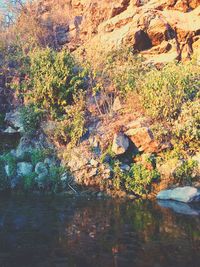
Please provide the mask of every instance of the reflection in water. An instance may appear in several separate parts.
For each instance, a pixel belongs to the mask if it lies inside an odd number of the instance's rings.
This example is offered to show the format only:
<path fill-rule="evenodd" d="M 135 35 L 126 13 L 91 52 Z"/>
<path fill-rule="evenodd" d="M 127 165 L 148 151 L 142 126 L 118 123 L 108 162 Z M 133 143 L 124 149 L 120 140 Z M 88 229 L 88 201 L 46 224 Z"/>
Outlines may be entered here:
<path fill-rule="evenodd" d="M 134 203 L 128 202 L 119 202 L 112 200 L 97 200 L 56 198 L 28 197 L 12 197 L 8 199 L 1 199 L 0 204 L 0 266 L 9 267 L 30 267 L 28 266 L 41 267 L 61 266 L 70 267 L 124 267 L 128 266 L 141 267 L 186 267 L 190 266 L 195 267 L 200 266 L 200 217 L 177 214 L 152 202 L 144 201 L 146 202 L 139 201 Z"/>

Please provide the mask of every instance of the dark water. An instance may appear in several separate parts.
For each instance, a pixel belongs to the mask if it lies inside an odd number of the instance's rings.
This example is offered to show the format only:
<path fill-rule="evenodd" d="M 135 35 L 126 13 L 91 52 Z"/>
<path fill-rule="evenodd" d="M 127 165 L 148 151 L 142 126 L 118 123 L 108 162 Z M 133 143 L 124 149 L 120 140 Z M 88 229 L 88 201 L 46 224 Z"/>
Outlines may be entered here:
<path fill-rule="evenodd" d="M 0 198 L 0 267 L 12 266 L 21 267 L 44 267 L 48 266 L 69 267 L 152 267 L 200 267 L 200 217 L 188 215 L 179 214 L 168 208 L 159 206 L 156 202 L 120 202 L 112 200 L 104 200 L 70 199 L 63 197 L 15 197 L 11 196 L 7 198 Z"/>

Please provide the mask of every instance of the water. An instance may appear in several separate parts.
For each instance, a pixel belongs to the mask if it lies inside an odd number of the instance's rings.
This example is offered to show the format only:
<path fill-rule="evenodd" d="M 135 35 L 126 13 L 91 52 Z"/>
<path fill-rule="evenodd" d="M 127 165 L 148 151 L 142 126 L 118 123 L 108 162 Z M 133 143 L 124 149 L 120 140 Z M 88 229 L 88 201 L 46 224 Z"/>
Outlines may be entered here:
<path fill-rule="evenodd" d="M 64 197 L 42 197 L 36 196 L 28 197 L 10 196 L 6 198 L 1 197 L 0 202 L 0 266 L 3 267 L 52 267 L 126 267 L 200 267 L 200 217 L 180 214 L 176 213 L 170 209 L 159 206 L 156 202 L 143 201 L 131 202 L 120 202 L 116 200 L 102 200 L 94 199 L 90 200 L 81 198 L 75 199 L 71 199 Z"/>

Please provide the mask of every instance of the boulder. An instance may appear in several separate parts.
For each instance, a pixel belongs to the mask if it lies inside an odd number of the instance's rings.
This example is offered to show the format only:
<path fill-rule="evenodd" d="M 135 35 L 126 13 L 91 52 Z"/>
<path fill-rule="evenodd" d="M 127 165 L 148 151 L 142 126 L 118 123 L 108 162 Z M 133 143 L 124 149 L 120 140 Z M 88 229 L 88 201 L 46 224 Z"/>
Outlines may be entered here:
<path fill-rule="evenodd" d="M 112 150 L 116 155 L 120 155 L 125 153 L 127 150 L 129 146 L 129 141 L 128 137 L 123 134 L 124 133 L 119 132 L 114 135 L 113 145 L 112 146 Z"/>
<path fill-rule="evenodd" d="M 16 150 L 16 157 L 21 159 L 25 157 L 23 156 L 28 152 L 30 152 L 33 148 L 31 141 L 28 139 L 30 138 L 22 137 L 20 140 L 19 144 Z"/>
<path fill-rule="evenodd" d="M 16 110 L 14 111 L 12 111 L 8 113 L 6 113 L 5 117 L 5 121 L 11 126 L 15 128 L 18 132 L 23 133 L 24 131 L 23 125 L 21 121 L 20 114 L 20 112 Z"/>
<path fill-rule="evenodd" d="M 148 28 L 147 33 L 150 39 L 153 46 L 155 46 L 159 45 L 164 41 L 171 39 L 174 37 L 174 33 L 170 26 L 158 16 L 151 20 L 148 26 Z"/>
<path fill-rule="evenodd" d="M 68 35 L 69 30 L 69 26 L 67 25 L 59 25 L 61 26 L 57 26 L 55 30 L 56 34 L 56 39 L 59 45 L 63 45 L 69 42 L 69 33 Z"/>
<path fill-rule="evenodd" d="M 152 131 L 147 127 L 138 127 L 140 128 L 130 129 L 124 133 L 128 136 L 138 149 L 138 150 L 142 152 L 143 151 L 152 153 L 157 151 L 158 147 L 158 145 L 154 139 L 154 137 Z"/>
<path fill-rule="evenodd" d="M 35 171 L 38 175 L 43 176 L 47 176 L 48 174 L 48 169 L 47 169 L 45 164 L 42 162 L 38 162 L 35 167 Z"/>
<path fill-rule="evenodd" d="M 17 175 L 19 176 L 23 176 L 30 175 L 32 173 L 33 169 L 33 167 L 31 163 L 25 162 L 19 162 L 17 165 Z"/>
<path fill-rule="evenodd" d="M 183 187 L 178 187 L 174 189 L 160 191 L 157 196 L 157 199 L 164 200 L 173 200 L 182 202 L 186 203 L 200 201 L 200 190 L 196 189 L 198 188 L 187 186 Z"/>

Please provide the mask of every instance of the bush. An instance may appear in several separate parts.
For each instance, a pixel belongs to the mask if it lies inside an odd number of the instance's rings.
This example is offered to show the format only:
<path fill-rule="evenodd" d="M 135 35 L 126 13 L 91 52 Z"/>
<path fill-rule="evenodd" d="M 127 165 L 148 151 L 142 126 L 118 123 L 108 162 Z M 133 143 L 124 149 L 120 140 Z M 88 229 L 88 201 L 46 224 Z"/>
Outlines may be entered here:
<path fill-rule="evenodd" d="M 4 161 L 4 164 L 8 166 L 8 170 L 9 174 L 10 177 L 14 176 L 16 173 L 17 165 L 17 161 L 15 157 L 15 156 L 10 153 L 6 153 L 8 154 L 4 154 L 1 158 L 2 161 Z"/>
<path fill-rule="evenodd" d="M 147 111 L 150 116 L 155 119 L 170 121 L 177 119 L 178 115 L 180 114 L 183 103 L 194 99 L 198 96 L 199 92 L 200 78 L 200 67 L 194 63 L 187 63 L 183 64 L 171 64 L 166 66 L 160 71 L 154 70 L 148 73 L 144 78 L 144 82 L 141 83 L 141 89 L 140 93 L 143 104 Z"/>
<path fill-rule="evenodd" d="M 31 150 L 30 154 L 31 154 L 30 156 L 32 164 L 35 166 L 38 162 L 42 162 L 44 161 L 46 157 L 50 156 L 50 155 L 54 152 L 49 149 L 34 149 L 32 150 Z"/>
<path fill-rule="evenodd" d="M 132 165 L 129 171 L 125 171 L 121 170 L 119 161 L 115 161 L 113 167 L 113 182 L 114 188 L 118 189 L 116 190 L 122 189 L 126 189 L 128 193 L 129 192 L 132 192 L 140 196 L 144 194 L 146 194 L 150 192 L 152 182 L 157 180 L 160 176 L 160 175 L 156 169 L 149 169 L 141 163 L 133 164 Z"/>
<path fill-rule="evenodd" d="M 198 164 L 195 160 L 189 159 L 185 161 L 181 164 L 181 166 L 177 168 L 175 173 L 174 176 L 177 182 L 183 185 L 188 184 L 188 183 L 191 184 L 193 177 L 193 173 L 195 169 L 198 165 Z"/>
<path fill-rule="evenodd" d="M 84 96 L 80 94 L 79 98 L 75 98 L 75 104 L 71 106 L 68 107 L 68 111 L 67 109 L 66 111 L 67 114 L 61 120 L 57 122 L 57 127 L 52 134 L 53 135 L 53 139 L 60 143 L 61 144 L 66 144 L 70 143 L 72 147 L 73 146 L 77 145 L 81 138 L 85 132 L 85 105 Z"/>
<path fill-rule="evenodd" d="M 65 173 L 65 169 L 62 167 L 55 166 L 51 166 L 49 170 L 49 178 L 51 185 L 51 191 L 55 192 L 59 190 L 62 186 L 61 180 L 61 176 Z"/>
<path fill-rule="evenodd" d="M 66 106 L 73 102 L 74 96 L 79 90 L 84 88 L 85 84 L 85 72 L 77 67 L 75 62 L 73 58 L 69 53 L 65 51 L 57 52 L 48 48 L 46 49 L 37 49 L 30 53 L 29 52 L 30 63 L 28 75 L 29 77 L 24 82 L 24 86 L 26 94 L 28 94 L 29 101 L 37 106 L 42 109 L 47 110 L 50 115 L 54 118 L 61 115 L 65 113 Z"/>
<path fill-rule="evenodd" d="M 183 149 L 188 151 L 189 153 L 194 154 L 199 149 L 200 145 L 200 104 L 198 100 L 193 102 L 189 102 L 183 105 L 181 114 L 180 115 L 174 126 L 173 131 L 175 138 L 175 142 L 180 144 L 181 143 L 183 147 Z"/>
<path fill-rule="evenodd" d="M 35 183 L 35 179 L 37 175 L 36 173 L 32 173 L 28 175 L 22 177 L 23 183 L 23 187 L 25 191 L 27 191 L 33 188 L 33 187 Z"/>
<path fill-rule="evenodd" d="M 33 105 L 27 105 L 29 106 L 22 107 L 20 110 L 20 119 L 22 123 L 24 130 L 28 135 L 32 135 L 39 129 L 40 125 L 41 122 L 44 116 L 44 111 L 40 109 Z"/>
<path fill-rule="evenodd" d="M 109 53 L 106 57 L 106 61 L 104 67 L 105 77 L 107 74 L 109 78 L 113 83 L 117 90 L 122 96 L 126 96 L 127 92 L 133 91 L 137 89 L 137 84 L 139 79 L 144 75 L 148 68 L 144 66 L 142 57 L 141 57 L 137 55 L 133 55 L 132 50 L 131 48 L 121 48 L 123 49 L 116 50 Z"/>
<path fill-rule="evenodd" d="M 2 157 L 0 157 L 0 191 L 3 191 L 7 189 L 8 187 L 8 178 L 5 171 L 4 160 L 3 161 Z"/>
<path fill-rule="evenodd" d="M 138 195 L 140 195 L 147 194 L 150 190 L 150 186 L 152 183 L 152 182 L 157 180 L 160 176 L 160 175 L 156 169 L 154 169 L 150 170 L 141 164 L 133 164 L 129 173 L 125 178 L 125 186 L 128 191 L 131 191 Z"/>

